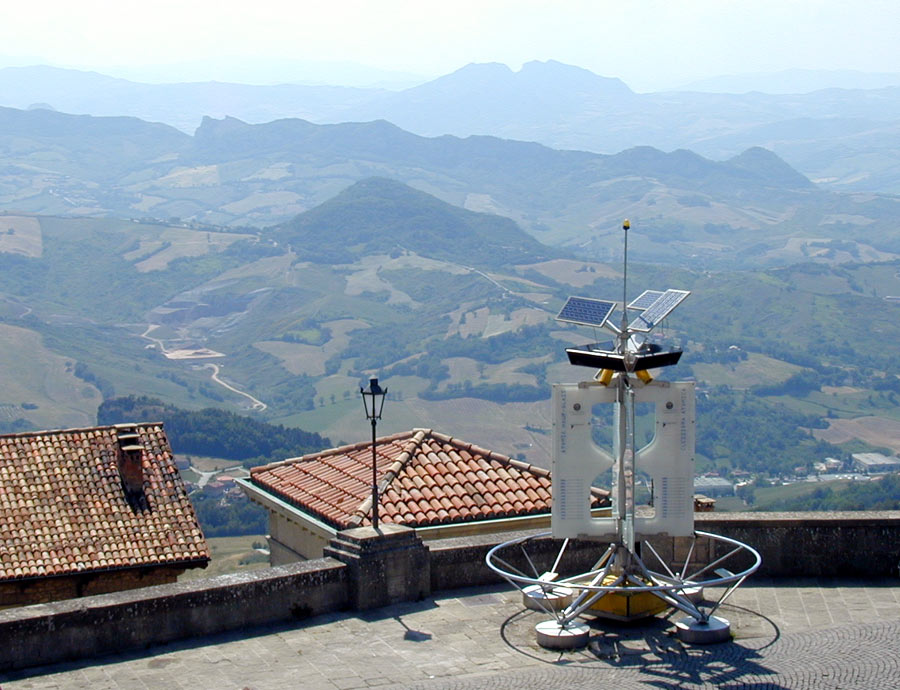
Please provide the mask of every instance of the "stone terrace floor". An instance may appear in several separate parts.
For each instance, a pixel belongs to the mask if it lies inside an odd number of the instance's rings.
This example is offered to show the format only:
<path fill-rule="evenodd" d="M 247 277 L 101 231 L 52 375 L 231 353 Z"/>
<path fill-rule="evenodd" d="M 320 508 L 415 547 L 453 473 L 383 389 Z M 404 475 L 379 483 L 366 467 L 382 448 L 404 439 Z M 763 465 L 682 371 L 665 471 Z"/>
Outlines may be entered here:
<path fill-rule="evenodd" d="M 587 649 L 557 653 L 536 646 L 533 626 L 547 616 L 523 609 L 518 593 L 505 586 L 444 592 L 423 602 L 399 605 L 367 613 L 327 615 L 288 625 L 259 628 L 156 647 L 140 652 L 16 672 L 0 677 L 1 690 L 47 689 L 162 688 L 251 690 L 381 688 L 616 688 L 843 688 L 900 688 L 900 581 L 767 580 L 756 577 L 739 590 L 718 613 L 731 621 L 735 641 L 703 647 L 682 645 L 672 633 L 670 620 L 659 618 L 630 627 L 598 621 Z"/>

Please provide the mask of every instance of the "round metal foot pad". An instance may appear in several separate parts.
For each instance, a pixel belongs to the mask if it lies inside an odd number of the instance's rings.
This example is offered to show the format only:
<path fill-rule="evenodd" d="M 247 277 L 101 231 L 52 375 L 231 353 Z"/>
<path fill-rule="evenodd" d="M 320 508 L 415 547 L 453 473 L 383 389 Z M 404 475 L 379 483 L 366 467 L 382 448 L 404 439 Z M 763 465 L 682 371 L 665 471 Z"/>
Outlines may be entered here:
<path fill-rule="evenodd" d="M 690 644 L 712 644 L 731 640 L 730 624 L 727 619 L 711 616 L 706 622 L 702 622 L 692 617 L 685 617 L 676 622 L 676 632 L 680 641 Z"/>
<path fill-rule="evenodd" d="M 591 628 L 580 622 L 572 622 L 564 627 L 554 620 L 548 620 L 537 624 L 535 628 L 538 644 L 543 647 L 551 649 L 574 649 L 581 648 L 587 645 Z"/>
<path fill-rule="evenodd" d="M 550 587 L 538 585 L 532 585 L 523 589 L 523 604 L 526 608 L 537 611 L 558 611 L 567 608 L 572 600 L 573 594 L 573 590 L 567 587 L 557 586 Z"/>

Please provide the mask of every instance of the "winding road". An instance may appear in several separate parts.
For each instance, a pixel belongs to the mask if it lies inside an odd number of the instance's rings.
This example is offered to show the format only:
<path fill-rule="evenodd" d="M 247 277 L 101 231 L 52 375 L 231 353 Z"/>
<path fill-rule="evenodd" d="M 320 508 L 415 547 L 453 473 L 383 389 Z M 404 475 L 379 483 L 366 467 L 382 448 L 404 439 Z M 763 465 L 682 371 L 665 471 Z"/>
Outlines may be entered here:
<path fill-rule="evenodd" d="M 267 409 L 268 405 L 251 395 L 225 382 L 219 377 L 220 369 L 219 365 L 212 363 L 205 363 L 200 366 L 205 369 L 212 369 L 211 380 L 229 390 L 250 400 L 252 404 L 252 409 L 259 411 L 263 411 Z M 149 324 L 147 328 L 140 337 L 148 340 L 155 344 L 163 355 L 166 356 L 168 352 L 162 340 L 149 335 L 159 326 L 154 324 Z"/>
<path fill-rule="evenodd" d="M 252 403 L 252 409 L 260 411 L 267 409 L 267 405 L 258 399 L 247 393 L 238 389 L 231 385 L 225 382 L 219 378 L 220 369 L 219 365 L 212 363 L 204 363 L 202 368 L 211 368 L 213 371 L 211 378 L 214 382 L 233 392 L 249 399 Z"/>

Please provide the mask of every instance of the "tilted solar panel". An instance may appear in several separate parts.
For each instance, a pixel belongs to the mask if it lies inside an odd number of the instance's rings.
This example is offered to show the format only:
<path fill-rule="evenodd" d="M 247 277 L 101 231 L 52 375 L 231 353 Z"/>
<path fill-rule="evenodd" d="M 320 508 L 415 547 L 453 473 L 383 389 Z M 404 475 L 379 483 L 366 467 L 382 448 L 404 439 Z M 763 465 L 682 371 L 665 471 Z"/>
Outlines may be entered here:
<path fill-rule="evenodd" d="M 602 326 L 607 320 L 616 306 L 616 302 L 580 297 L 569 297 L 556 319 L 562 321 L 581 325 L 596 326 Z"/>
<path fill-rule="evenodd" d="M 628 308 L 634 310 L 645 310 L 651 306 L 658 298 L 664 294 L 662 291 L 650 290 L 646 290 L 639 296 L 630 303 L 628 304 Z"/>
<path fill-rule="evenodd" d="M 691 291 L 669 289 L 659 297 L 646 309 L 629 324 L 629 330 L 643 332 L 649 332 L 685 299 Z"/>

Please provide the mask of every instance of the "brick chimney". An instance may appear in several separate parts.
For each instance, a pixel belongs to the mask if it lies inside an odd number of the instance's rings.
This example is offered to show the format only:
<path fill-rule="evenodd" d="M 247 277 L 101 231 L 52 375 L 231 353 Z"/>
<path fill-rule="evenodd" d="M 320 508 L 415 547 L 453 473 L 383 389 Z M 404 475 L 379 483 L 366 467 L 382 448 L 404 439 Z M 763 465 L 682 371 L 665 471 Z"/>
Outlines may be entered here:
<path fill-rule="evenodd" d="M 116 425 L 118 446 L 118 470 L 126 495 L 137 495 L 143 493 L 143 472 L 142 461 L 144 448 L 140 441 L 140 437 L 134 425 Z"/>

